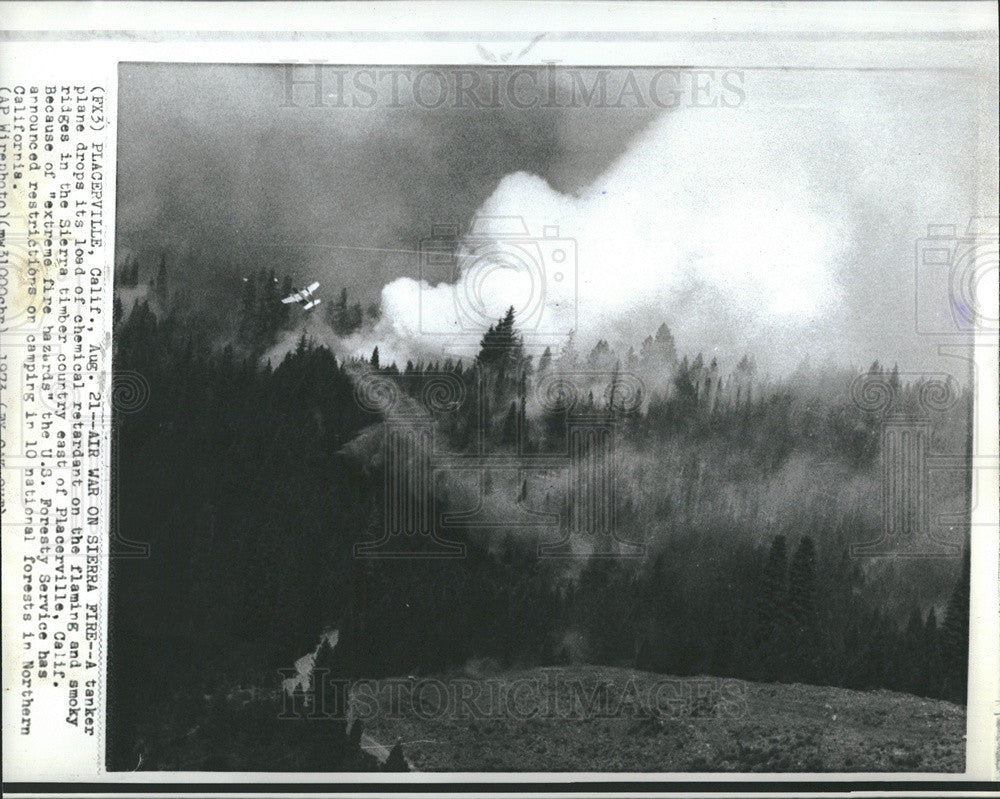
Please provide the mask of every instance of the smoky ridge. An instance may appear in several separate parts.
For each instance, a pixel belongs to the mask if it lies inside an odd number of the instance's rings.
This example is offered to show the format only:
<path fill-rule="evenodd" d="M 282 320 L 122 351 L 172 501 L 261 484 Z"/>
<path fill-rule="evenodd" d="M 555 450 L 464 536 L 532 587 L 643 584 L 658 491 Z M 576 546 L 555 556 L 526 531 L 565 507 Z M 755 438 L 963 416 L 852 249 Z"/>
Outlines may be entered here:
<path fill-rule="evenodd" d="M 120 195 L 113 340 L 117 380 L 141 382 L 147 402 L 116 411 L 121 532 L 150 545 L 150 564 L 124 563 L 111 590 L 118 680 L 112 689 L 122 728 L 108 758 L 119 768 L 240 769 L 250 764 L 318 771 L 369 761 L 382 707 L 350 727 L 339 702 L 358 681 L 385 680 L 390 713 L 444 714 L 522 669 L 562 677 L 512 682 L 547 700 L 561 692 L 587 700 L 634 671 L 704 682 L 676 688 L 684 721 L 717 720 L 714 680 L 738 680 L 753 697 L 782 695 L 784 683 L 867 692 L 903 692 L 963 713 L 973 461 L 971 363 L 961 356 L 975 299 L 927 282 L 924 253 L 957 265 L 980 235 L 949 199 L 947 181 L 917 198 L 908 218 L 878 202 L 903 191 L 925 145 L 891 182 L 856 127 L 873 116 L 848 98 L 839 123 L 793 136 L 752 112 L 763 77 L 747 76 L 740 106 L 612 109 L 601 104 L 595 73 L 586 74 L 587 108 L 494 108 L 481 83 L 469 108 L 457 109 L 459 79 L 448 85 L 442 109 L 425 108 L 429 94 L 365 108 L 369 76 L 344 75 L 344 100 L 315 107 L 314 68 L 298 65 L 289 106 L 282 66 L 245 94 L 237 158 L 218 154 L 234 144 L 232 128 L 196 121 L 189 166 L 170 167 L 183 136 L 157 161 L 131 144 L 132 189 Z M 725 757 L 746 767 L 789 768 L 757 725 Z M 258 725 L 260 748 L 220 739 L 220 714 Z M 953 335 L 957 358 L 926 356 L 932 340 L 911 333 L 913 322 Z M 627 739 L 664 734 L 664 721 L 639 705 Z M 317 736 L 316 688 L 326 679 L 336 713 Z M 396 743 L 392 760 L 433 745 L 417 735 Z M 504 703 L 471 726 L 475 741 L 508 711 Z M 186 596 L 191 612 L 165 614 L 162 596 Z M 799 740 L 817 771 L 832 764 L 812 751 L 811 733 Z M 811 88 L 777 105 L 813 109 Z M 324 66 L 321 89 L 340 92 L 335 66 Z M 908 279 L 927 289 L 915 319 Z M 844 721 L 839 705 L 823 715 L 824 726 Z M 943 224 L 927 227 L 923 214 L 933 204 Z M 147 675 L 148 689 L 128 685 L 131 672 Z M 614 81 L 613 95 L 632 86 L 623 71 Z M 280 151 L 289 123 L 301 132 Z M 444 706 L 419 706 L 441 690 Z M 713 764 L 690 756 L 688 771 Z"/>

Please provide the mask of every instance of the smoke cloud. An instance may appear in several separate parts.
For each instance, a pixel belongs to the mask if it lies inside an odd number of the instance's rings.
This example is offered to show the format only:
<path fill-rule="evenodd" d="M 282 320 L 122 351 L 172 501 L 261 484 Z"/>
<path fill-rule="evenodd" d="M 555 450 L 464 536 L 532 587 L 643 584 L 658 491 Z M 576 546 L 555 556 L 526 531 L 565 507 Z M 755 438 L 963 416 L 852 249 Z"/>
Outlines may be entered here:
<path fill-rule="evenodd" d="M 166 252 L 171 282 L 217 305 L 251 271 L 265 266 L 303 285 L 318 279 L 327 304 L 343 285 L 362 306 L 378 299 L 383 318 L 348 341 L 327 341 L 328 330 L 310 331 L 345 354 L 368 355 L 377 344 L 385 362 L 471 352 L 490 321 L 513 304 L 530 342 L 562 344 L 574 329 L 578 351 L 605 337 L 621 355 L 666 320 L 682 352 L 717 356 L 723 369 L 748 351 L 766 370 L 783 371 L 806 356 L 855 366 L 888 359 L 909 370 L 954 370 L 955 362 L 939 353 L 940 340 L 921 334 L 915 320 L 918 282 L 943 276 L 916 274 L 914 246 L 932 224 L 965 227 L 971 216 L 996 216 L 997 159 L 995 119 L 997 99 L 988 82 L 954 70 L 746 70 L 738 106 L 660 108 L 637 102 L 626 107 L 558 105 L 425 108 L 404 97 L 400 104 L 314 108 L 306 101 L 287 108 L 283 66 L 126 64 L 120 72 L 117 239 L 119 251 L 138 253 L 146 277 Z M 428 269 L 416 252 L 437 224 L 459 227 L 459 265 Z M 974 70 L 986 63 L 978 45 L 960 45 L 953 62 Z M 651 70 L 618 70 L 608 80 L 650 87 Z M 530 244 L 511 244 L 510 225 L 483 217 L 520 217 Z M 487 257 L 500 249 L 513 257 L 514 268 L 494 268 Z M 937 308 L 948 308 L 947 286 L 926 286 Z M 555 262 L 556 240 L 573 244 L 568 260 Z M 559 227 L 547 244 L 546 227 Z"/>
<path fill-rule="evenodd" d="M 530 343 L 563 345 L 571 329 L 579 352 L 606 338 L 621 356 L 666 320 L 682 353 L 702 352 L 730 368 L 747 351 L 771 374 L 786 372 L 808 358 L 854 367 L 877 359 L 940 366 L 933 341 L 915 334 L 915 297 L 914 245 L 934 220 L 967 221 L 970 215 L 995 214 L 995 174 L 981 165 L 995 162 L 959 115 L 940 111 L 991 106 L 976 83 L 957 81 L 942 95 L 940 76 L 870 76 L 863 85 L 835 74 L 754 75 L 746 81 L 747 102 L 739 107 L 683 107 L 663 114 L 632 139 L 623 153 L 582 188 L 560 191 L 541 175 L 512 170 L 480 206 L 459 249 L 459 275 L 408 277 L 389 282 L 381 293 L 382 318 L 373 329 L 344 344 L 358 354 L 378 342 L 385 356 L 405 359 L 449 350 L 474 351 L 476 334 L 513 304 Z M 554 239 L 572 242 L 575 260 L 553 264 L 554 243 L 545 241 L 546 227 L 559 229 Z M 513 246 L 508 217 L 523 220 L 531 247 Z M 484 268 L 492 253 L 514 251 L 505 268 Z M 537 262 L 532 280 L 523 266 L 528 254 Z"/>
<path fill-rule="evenodd" d="M 810 190 L 801 164 L 790 147 L 747 116 L 735 116 L 730 109 L 689 109 L 665 116 L 634 142 L 627 153 L 578 195 L 562 194 L 537 175 L 520 172 L 506 176 L 482 206 L 458 250 L 458 280 L 438 283 L 402 277 L 386 285 L 381 294 L 382 317 L 373 329 L 345 342 L 347 348 L 364 355 L 377 343 L 387 355 L 401 360 L 444 349 L 461 349 L 511 305 L 519 314 L 528 342 L 562 345 L 572 330 L 579 348 L 607 339 L 622 352 L 667 319 L 681 347 L 723 352 L 738 358 L 743 349 L 781 338 L 795 352 L 793 337 L 833 309 L 842 296 L 836 279 L 850 231 Z"/>

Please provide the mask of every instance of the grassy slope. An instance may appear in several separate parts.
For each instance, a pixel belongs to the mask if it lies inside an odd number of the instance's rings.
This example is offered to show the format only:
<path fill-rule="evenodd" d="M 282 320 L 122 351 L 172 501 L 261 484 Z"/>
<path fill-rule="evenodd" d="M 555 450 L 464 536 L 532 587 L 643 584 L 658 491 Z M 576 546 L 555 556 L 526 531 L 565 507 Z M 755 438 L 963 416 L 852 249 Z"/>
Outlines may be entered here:
<path fill-rule="evenodd" d="M 672 678 L 631 669 L 577 665 L 482 675 L 456 674 L 432 686 L 429 680 L 395 686 L 395 700 L 384 680 L 369 708 L 378 707 L 364 728 L 377 739 L 391 743 L 400 738 L 414 769 L 431 771 L 576 771 L 951 772 L 964 770 L 965 708 L 949 703 L 885 691 L 867 692 L 804 685 L 760 684 L 710 678 Z M 583 709 L 592 696 L 604 696 L 602 719 Z M 441 700 L 440 685 L 452 692 L 449 707 Z M 464 704 L 453 700 L 463 692 L 473 700 Z"/>

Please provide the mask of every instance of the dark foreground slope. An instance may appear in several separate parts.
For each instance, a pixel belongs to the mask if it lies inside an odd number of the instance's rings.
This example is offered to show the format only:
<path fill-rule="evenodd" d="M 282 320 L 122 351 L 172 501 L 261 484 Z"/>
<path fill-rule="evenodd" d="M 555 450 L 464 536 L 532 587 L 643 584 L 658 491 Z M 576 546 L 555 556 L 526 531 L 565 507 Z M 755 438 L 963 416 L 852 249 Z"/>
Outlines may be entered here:
<path fill-rule="evenodd" d="M 354 706 L 367 714 L 366 729 L 380 741 L 400 740 L 415 770 L 446 771 L 879 772 L 954 772 L 964 770 L 966 716 L 964 706 L 882 690 L 869 692 L 794 684 L 762 684 L 712 678 L 675 678 L 632 669 L 576 665 L 500 673 L 464 672 L 440 678 L 413 678 L 361 685 Z"/>

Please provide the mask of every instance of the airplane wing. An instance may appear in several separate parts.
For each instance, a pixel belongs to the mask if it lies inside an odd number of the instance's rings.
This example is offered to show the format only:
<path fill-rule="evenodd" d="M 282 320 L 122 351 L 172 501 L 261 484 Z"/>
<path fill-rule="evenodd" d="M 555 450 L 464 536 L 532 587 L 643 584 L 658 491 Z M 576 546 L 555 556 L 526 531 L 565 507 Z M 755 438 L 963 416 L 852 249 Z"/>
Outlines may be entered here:
<path fill-rule="evenodd" d="M 311 296 L 312 292 L 316 290 L 319 286 L 319 282 L 314 282 L 306 288 L 296 292 L 280 301 L 283 303 L 288 304 L 296 302 L 310 302 L 311 304 L 306 306 L 307 308 L 319 302 L 317 299 L 314 303 Z"/>

